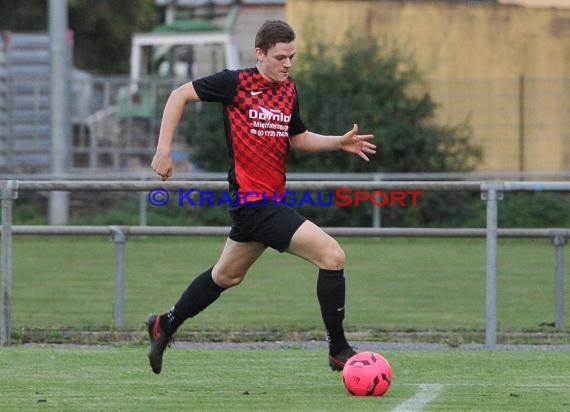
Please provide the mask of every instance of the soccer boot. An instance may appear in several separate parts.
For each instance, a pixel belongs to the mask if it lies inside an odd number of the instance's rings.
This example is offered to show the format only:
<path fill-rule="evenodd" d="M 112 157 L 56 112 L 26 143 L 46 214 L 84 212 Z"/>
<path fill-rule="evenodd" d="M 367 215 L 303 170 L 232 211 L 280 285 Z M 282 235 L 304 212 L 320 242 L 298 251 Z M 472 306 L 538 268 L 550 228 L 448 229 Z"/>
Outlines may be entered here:
<path fill-rule="evenodd" d="M 329 365 L 333 371 L 342 371 L 348 359 L 358 353 L 349 346 L 337 354 L 333 356 L 329 354 Z"/>
<path fill-rule="evenodd" d="M 161 371 L 163 356 L 165 349 L 170 344 L 172 337 L 165 334 L 160 327 L 160 315 L 156 314 L 150 314 L 147 320 L 147 329 L 150 340 L 150 345 L 148 351 L 148 356 L 151 367 L 154 373 L 159 374 Z"/>

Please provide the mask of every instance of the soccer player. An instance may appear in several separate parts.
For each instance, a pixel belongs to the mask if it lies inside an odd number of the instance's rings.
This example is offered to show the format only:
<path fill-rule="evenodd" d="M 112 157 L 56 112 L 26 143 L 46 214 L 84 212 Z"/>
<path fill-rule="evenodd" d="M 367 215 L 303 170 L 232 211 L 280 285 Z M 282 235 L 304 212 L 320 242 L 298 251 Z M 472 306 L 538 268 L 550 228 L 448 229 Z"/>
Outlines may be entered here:
<path fill-rule="evenodd" d="M 299 105 L 296 87 L 290 72 L 296 52 L 294 31 L 286 22 L 275 20 L 264 22 L 257 32 L 255 40 L 256 67 L 240 70 L 227 70 L 186 83 L 172 91 L 165 105 L 156 152 L 150 166 L 164 180 L 172 177 L 171 145 L 185 106 L 189 102 L 217 102 L 222 104 L 227 146 L 230 161 L 228 176 L 232 206 L 229 211 L 232 219 L 232 227 L 218 261 L 211 267 L 195 278 L 170 310 L 162 314 L 151 314 L 147 321 L 150 344 L 148 355 L 152 370 L 157 374 L 161 371 L 163 354 L 174 333 L 186 319 L 194 317 L 217 299 L 222 292 L 241 283 L 252 265 L 268 247 L 299 256 L 318 267 L 317 294 L 329 347 L 329 365 L 333 370 L 340 371 L 349 357 L 356 353 L 346 340 L 343 325 L 345 310 L 345 279 L 344 274 L 345 254 L 335 239 L 291 208 L 267 198 L 277 193 L 276 199 L 282 199 L 285 188 L 285 164 L 289 149 L 307 152 L 318 152 L 342 150 L 359 156 L 368 162 L 368 155 L 375 154 L 376 146 L 370 142 L 372 135 L 359 135 L 357 125 L 343 135 L 336 136 L 322 135 L 307 130 L 299 114 Z"/>

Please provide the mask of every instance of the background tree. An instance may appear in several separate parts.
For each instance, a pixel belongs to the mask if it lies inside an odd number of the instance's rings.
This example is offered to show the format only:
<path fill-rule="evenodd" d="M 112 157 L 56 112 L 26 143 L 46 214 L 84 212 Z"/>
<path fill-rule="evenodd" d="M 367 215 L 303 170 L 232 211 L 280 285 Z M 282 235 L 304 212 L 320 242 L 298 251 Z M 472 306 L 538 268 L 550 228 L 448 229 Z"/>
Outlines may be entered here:
<path fill-rule="evenodd" d="M 333 152 L 307 155 L 292 153 L 289 160 L 289 172 L 443 172 L 472 170 L 481 158 L 481 151 L 470 143 L 471 131 L 467 123 L 451 126 L 438 124 L 435 119 L 437 106 L 428 91 L 415 64 L 392 48 L 383 48 L 376 40 L 369 38 L 350 38 L 342 48 L 331 47 L 320 44 L 312 44 L 298 54 L 302 57 L 295 70 L 295 78 L 298 84 L 302 115 L 308 128 L 326 134 L 344 133 L 357 121 L 362 132 L 375 134 L 379 153 L 368 162 L 342 152 Z M 383 208 L 382 214 L 384 225 L 458 225 L 471 211 L 467 210 L 473 202 L 466 202 L 462 194 L 450 196 L 424 193 L 420 199 L 420 208 Z M 215 171 L 227 170 L 227 164 L 222 123 L 219 106 L 204 104 L 201 110 L 190 116 L 190 135 L 200 138 L 190 140 L 195 149 L 193 159 L 200 168 Z M 324 225 L 347 224 L 355 226 L 370 226 L 372 207 L 345 208 L 307 206 L 301 212 Z"/>
<path fill-rule="evenodd" d="M 130 62 L 131 39 L 133 33 L 151 30 L 158 20 L 158 13 L 154 0 L 69 0 L 69 16 L 70 26 L 75 34 L 75 62 L 78 67 L 97 73 L 105 73 L 112 74 L 129 72 Z"/>
<path fill-rule="evenodd" d="M 21 31 L 47 31 L 48 24 L 47 17 L 48 0 L 29 1 L 13 0 L 3 0 L 0 3 L 0 30 Z"/>
<path fill-rule="evenodd" d="M 129 67 L 131 40 L 132 33 L 150 30 L 158 20 L 160 14 L 156 7 L 153 0 L 68 0 L 69 27 L 74 33 L 75 44 L 74 51 L 74 66 L 93 73 L 110 74 L 128 73 Z M 35 1 L 3 0 L 0 4 L 0 29 L 14 31 L 48 31 L 48 0 Z"/>
<path fill-rule="evenodd" d="M 422 172 L 469 171 L 480 161 L 480 151 L 470 143 L 471 131 L 467 123 L 451 126 L 439 125 L 435 119 L 437 106 L 413 61 L 405 57 L 394 48 L 383 48 L 376 40 L 369 38 L 350 38 L 341 50 L 317 44 L 309 46 L 302 54 L 304 58 L 295 74 L 299 88 L 301 107 L 305 121 L 310 129 L 334 135 L 349 129 L 353 122 L 359 123 L 363 132 L 375 134 L 380 151 L 370 163 L 362 163 L 360 159 L 337 152 L 326 153 L 315 156 L 295 156 L 290 165 L 291 170 L 318 170 L 319 167 L 329 171 L 350 172 L 366 171 L 399 172 Z"/>

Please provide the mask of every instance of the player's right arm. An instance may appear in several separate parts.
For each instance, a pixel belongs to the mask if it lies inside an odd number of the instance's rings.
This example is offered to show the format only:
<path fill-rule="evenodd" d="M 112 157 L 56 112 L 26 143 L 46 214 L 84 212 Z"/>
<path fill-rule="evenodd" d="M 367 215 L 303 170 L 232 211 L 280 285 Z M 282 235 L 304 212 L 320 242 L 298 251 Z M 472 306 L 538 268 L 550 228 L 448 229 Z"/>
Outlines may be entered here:
<path fill-rule="evenodd" d="M 172 176 L 172 166 L 171 150 L 176 130 L 180 122 L 185 106 L 189 102 L 196 102 L 200 100 L 192 82 L 187 82 L 172 91 L 167 100 L 163 113 L 156 152 L 151 164 L 152 168 L 164 181 Z"/>

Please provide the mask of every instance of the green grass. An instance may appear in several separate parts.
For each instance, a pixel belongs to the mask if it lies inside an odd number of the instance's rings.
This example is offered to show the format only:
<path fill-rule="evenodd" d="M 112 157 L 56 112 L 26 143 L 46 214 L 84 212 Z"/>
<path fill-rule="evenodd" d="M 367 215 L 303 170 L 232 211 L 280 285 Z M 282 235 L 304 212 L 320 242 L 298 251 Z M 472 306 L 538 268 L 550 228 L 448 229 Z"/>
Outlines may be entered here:
<path fill-rule="evenodd" d="M 347 313 L 346 326 L 349 331 L 363 331 L 381 336 L 383 330 L 485 330 L 485 244 L 483 239 L 393 239 L 347 238 L 339 240 L 347 252 Z M 30 329 L 85 329 L 112 330 L 114 322 L 114 245 L 109 239 L 89 237 L 46 237 L 16 236 L 14 240 L 12 329 L 17 334 Z M 187 331 L 321 331 L 322 327 L 315 291 L 316 271 L 310 264 L 293 256 L 268 250 L 254 266 L 242 285 L 224 293 L 216 303 L 183 327 Z M 194 277 L 215 262 L 225 240 L 217 237 L 150 237 L 130 238 L 126 245 L 126 329 L 137 330 L 150 311 L 163 311 L 171 307 Z M 543 329 L 540 324 L 553 322 L 553 249 L 547 240 L 500 240 L 499 245 L 498 306 L 499 328 L 503 331 L 535 331 Z M 566 287 L 566 301 L 570 303 L 570 287 Z M 566 319 L 570 318 L 567 304 Z"/>
<path fill-rule="evenodd" d="M 17 346 L 0 348 L 0 411 L 110 411 L 388 411 L 415 395 L 421 384 L 442 384 L 439 396 L 425 408 L 429 411 L 570 411 L 570 358 L 567 351 L 494 351 L 455 349 L 436 351 L 383 351 L 394 369 L 394 383 L 384 398 L 353 398 L 344 391 L 339 375 L 328 370 L 325 350 L 306 350 L 296 346 L 283 349 L 168 349 L 162 375 L 152 375 L 146 360 L 146 343 L 111 347 Z M 347 253 L 347 329 L 381 339 L 384 330 L 485 331 L 485 240 L 419 239 L 339 239 Z M 114 247 L 108 239 L 88 237 L 42 237 L 18 236 L 14 238 L 13 319 L 14 344 L 25 338 L 25 331 L 36 328 L 50 329 L 56 341 L 61 329 L 86 330 L 114 330 Z M 291 256 L 268 250 L 249 273 L 244 284 L 223 294 L 216 304 L 183 326 L 183 331 L 215 331 L 219 338 L 231 340 L 234 332 L 255 331 L 273 336 L 301 331 L 316 331 L 322 339 L 322 326 L 315 294 L 316 271 L 310 264 Z M 126 330 L 139 330 L 149 311 L 168 309 L 198 272 L 213 264 L 223 244 L 223 238 L 168 238 L 149 237 L 129 239 L 126 245 Z M 553 320 L 553 250 L 548 241 L 501 240 L 499 247 L 499 324 L 502 331 L 542 331 L 541 323 Z M 144 343 L 144 332 L 134 334 Z"/>
<path fill-rule="evenodd" d="M 391 362 L 394 374 L 391 389 L 381 398 L 353 398 L 344 390 L 338 373 L 328 370 L 325 351 L 294 348 L 275 350 L 232 349 L 194 350 L 172 348 L 166 354 L 162 375 L 153 375 L 147 364 L 145 347 L 83 348 L 48 347 L 13 347 L 0 349 L 0 411 L 304 411 L 388 411 L 415 395 L 419 384 L 438 384 L 443 386 L 437 398 L 426 406 L 426 411 L 570 411 L 570 358 L 567 352 L 502 352 L 452 350 L 446 351 L 388 351 L 382 352 Z"/>

